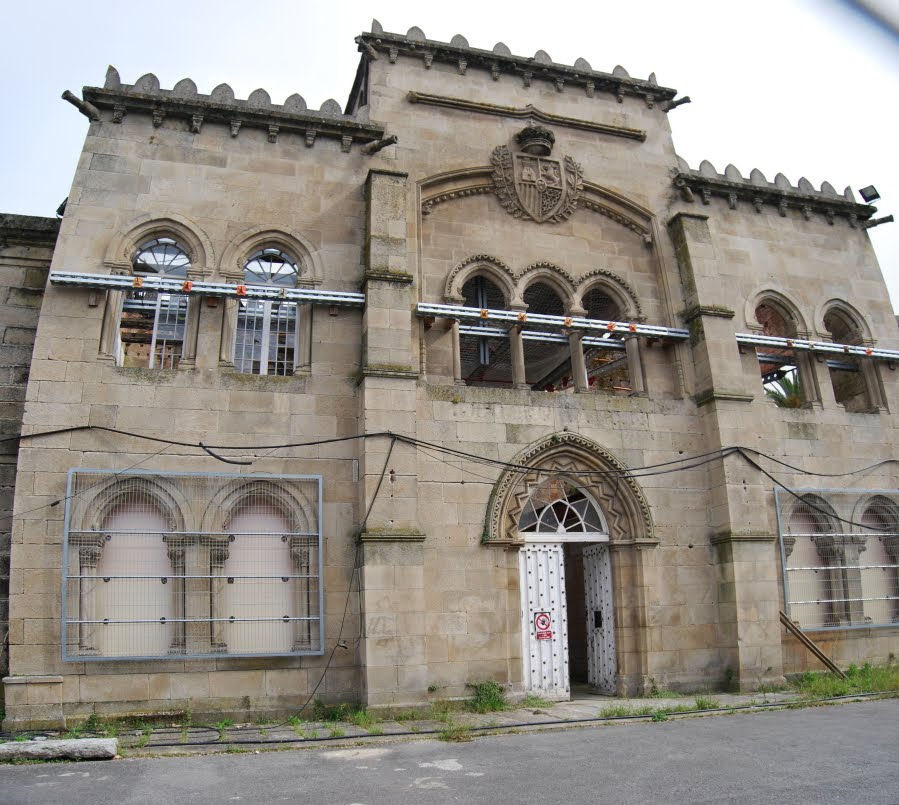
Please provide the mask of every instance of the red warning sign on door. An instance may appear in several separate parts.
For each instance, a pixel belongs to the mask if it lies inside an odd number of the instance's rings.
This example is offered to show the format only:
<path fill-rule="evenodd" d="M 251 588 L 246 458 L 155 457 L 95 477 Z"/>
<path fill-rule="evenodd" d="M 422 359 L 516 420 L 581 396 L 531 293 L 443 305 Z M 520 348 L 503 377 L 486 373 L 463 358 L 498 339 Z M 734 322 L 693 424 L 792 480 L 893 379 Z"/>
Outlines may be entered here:
<path fill-rule="evenodd" d="M 535 614 L 534 621 L 535 629 L 538 633 L 549 630 L 551 625 L 551 617 L 549 612 L 538 612 Z"/>

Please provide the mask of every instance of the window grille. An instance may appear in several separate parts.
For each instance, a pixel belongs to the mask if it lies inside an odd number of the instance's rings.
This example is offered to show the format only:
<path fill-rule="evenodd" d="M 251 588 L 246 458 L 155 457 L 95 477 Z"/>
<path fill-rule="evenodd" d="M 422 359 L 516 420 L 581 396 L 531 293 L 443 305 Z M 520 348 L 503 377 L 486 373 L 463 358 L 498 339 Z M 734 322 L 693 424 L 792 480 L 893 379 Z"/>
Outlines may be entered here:
<path fill-rule="evenodd" d="M 566 534 L 576 539 L 578 534 L 608 535 L 608 528 L 602 513 L 593 500 L 582 490 L 566 479 L 554 478 L 543 482 L 532 491 L 519 519 L 519 533 L 551 535 L 554 541 L 566 541 Z"/>
<path fill-rule="evenodd" d="M 239 303 L 234 354 L 235 367 L 239 372 L 264 375 L 293 376 L 296 365 L 299 308 L 296 302 L 263 300 L 241 299 Z M 267 248 L 253 254 L 244 266 L 244 280 L 247 284 L 288 288 L 295 287 L 299 271 L 299 264 L 286 253 L 274 248 Z"/>
<path fill-rule="evenodd" d="M 782 564 L 782 576 L 786 614 L 804 630 L 887 626 L 899 623 L 899 497 L 895 490 L 802 490 L 796 496 L 776 488 L 775 493 Z"/>
<path fill-rule="evenodd" d="M 300 655 L 323 653 L 323 611 L 320 477 L 306 476 L 218 475 L 195 473 L 115 472 L 81 469 L 69 471 L 62 585 L 63 659 L 71 660 Z"/>
<path fill-rule="evenodd" d="M 120 336 L 116 361 L 119 365 L 154 368 L 176 368 L 181 356 L 187 319 L 188 300 L 186 296 L 151 290 L 134 289 L 129 291 L 124 301 L 120 321 Z M 157 276 L 169 278 L 186 278 L 191 258 L 172 238 L 159 238 L 141 245 L 135 256 L 133 264 L 135 276 Z"/>

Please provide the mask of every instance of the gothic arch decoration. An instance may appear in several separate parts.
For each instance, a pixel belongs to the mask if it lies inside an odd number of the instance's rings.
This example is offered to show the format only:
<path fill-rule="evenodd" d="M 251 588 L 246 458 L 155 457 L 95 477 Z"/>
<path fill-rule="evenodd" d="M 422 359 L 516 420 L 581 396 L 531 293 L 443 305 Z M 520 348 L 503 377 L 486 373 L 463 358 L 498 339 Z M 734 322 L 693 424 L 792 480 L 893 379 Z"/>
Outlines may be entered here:
<path fill-rule="evenodd" d="M 528 287 L 537 282 L 544 282 L 556 291 L 566 308 L 570 310 L 574 298 L 576 282 L 571 274 L 564 269 L 548 261 L 538 261 L 527 266 L 517 274 L 518 287 L 519 294 L 522 299 Z"/>
<path fill-rule="evenodd" d="M 798 307 L 786 292 L 774 285 L 764 285 L 755 289 L 748 295 L 744 308 L 745 325 L 749 331 L 762 332 L 763 327 L 756 318 L 756 309 L 763 304 L 769 304 L 784 313 L 792 322 L 797 330 L 793 337 L 803 339 L 809 337 L 809 330 L 805 318 Z"/>
<path fill-rule="evenodd" d="M 657 545 L 650 509 L 640 487 L 622 462 L 600 445 L 579 434 L 562 432 L 550 435 L 522 451 L 512 460 L 513 464 L 533 468 L 528 471 L 505 470 L 495 485 L 489 502 L 482 540 L 486 545 L 519 546 L 523 544 L 518 531 L 522 510 L 536 487 L 546 479 L 546 470 L 553 470 L 577 486 L 587 490 L 600 507 L 608 524 L 611 543 L 621 545 Z M 597 471 L 605 474 L 591 475 Z"/>
<path fill-rule="evenodd" d="M 224 532 L 232 515 L 242 507 L 254 502 L 269 502 L 275 505 L 284 515 L 293 533 L 314 533 L 318 532 L 317 502 L 311 499 L 303 492 L 275 479 L 235 479 L 223 487 L 210 501 L 202 517 L 201 530 L 205 533 L 217 533 Z"/>
<path fill-rule="evenodd" d="M 815 307 L 814 324 L 817 333 L 827 340 L 831 339 L 832 335 L 824 320 L 829 314 L 836 313 L 848 323 L 851 323 L 858 334 L 858 344 L 863 345 L 870 345 L 875 343 L 871 329 L 866 318 L 854 306 L 839 298 L 833 298 Z"/>
<path fill-rule="evenodd" d="M 424 218 L 434 213 L 436 207 L 444 203 L 484 195 L 495 195 L 494 168 L 490 166 L 478 166 L 443 172 L 427 177 L 419 182 L 421 213 Z M 653 244 L 652 223 L 654 217 L 650 211 L 636 202 L 599 184 L 580 179 L 582 186 L 576 208 L 600 215 L 640 237 L 648 247 Z"/>
<path fill-rule="evenodd" d="M 296 260 L 300 268 L 298 285 L 302 286 L 320 281 L 323 275 L 319 251 L 308 239 L 297 233 L 289 233 L 275 227 L 257 226 L 244 231 L 232 240 L 224 251 L 219 268 L 222 278 L 238 281 L 242 281 L 244 264 L 251 255 L 264 248 L 273 247 L 280 249 Z"/>
<path fill-rule="evenodd" d="M 149 501 L 165 514 L 170 531 L 191 531 L 193 526 L 189 503 L 177 485 L 168 481 L 162 476 L 146 476 L 138 474 L 121 479 L 116 479 L 90 488 L 75 498 L 76 502 L 73 507 L 70 526 L 73 530 L 99 532 L 107 517 L 115 507 L 129 501 Z"/>
<path fill-rule="evenodd" d="M 623 320 L 639 322 L 645 321 L 645 316 L 638 297 L 632 286 L 625 280 L 613 272 L 602 268 L 597 268 L 585 274 L 578 283 L 574 298 L 574 306 L 583 308 L 583 300 L 585 295 L 595 288 L 600 288 L 610 293 L 613 299 L 618 302 Z"/>
<path fill-rule="evenodd" d="M 107 248 L 104 263 L 114 273 L 132 273 L 132 263 L 136 252 L 144 243 L 156 237 L 172 237 L 186 250 L 191 262 L 188 274 L 193 279 L 210 278 L 213 272 L 214 252 L 210 239 L 196 223 L 183 216 L 173 213 L 163 217 L 154 217 L 147 213 L 131 221 L 126 228 L 115 235 Z"/>
<path fill-rule="evenodd" d="M 462 289 L 466 282 L 474 275 L 481 274 L 495 282 L 503 292 L 509 305 L 516 298 L 515 273 L 502 261 L 489 255 L 480 254 L 467 257 L 455 266 L 449 274 L 445 283 L 444 294 L 445 300 L 450 303 L 463 303 Z"/>

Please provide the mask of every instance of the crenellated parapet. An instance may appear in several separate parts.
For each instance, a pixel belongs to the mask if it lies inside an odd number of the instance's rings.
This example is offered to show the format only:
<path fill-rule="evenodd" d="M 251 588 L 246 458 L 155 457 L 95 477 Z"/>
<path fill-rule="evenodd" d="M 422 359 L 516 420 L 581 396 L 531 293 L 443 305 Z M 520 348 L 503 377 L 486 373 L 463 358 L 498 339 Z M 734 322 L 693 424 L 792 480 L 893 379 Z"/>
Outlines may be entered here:
<path fill-rule="evenodd" d="M 550 83 L 559 93 L 574 88 L 592 98 L 599 92 L 614 95 L 621 104 L 626 96 L 642 99 L 650 109 L 657 106 L 665 112 L 677 94 L 676 90 L 659 86 L 654 73 L 645 80 L 632 78 L 622 66 L 616 66 L 611 73 L 596 72 L 584 58 L 578 58 L 573 66 L 555 63 L 545 51 L 539 49 L 533 57 L 514 56 L 504 43 L 499 42 L 490 51 L 471 47 L 465 37 L 457 34 L 449 43 L 429 40 L 418 26 L 410 28 L 405 35 L 385 32 L 377 20 L 372 20 L 372 31 L 355 38 L 360 50 L 372 61 L 385 56 L 390 63 L 395 63 L 400 55 L 420 59 L 423 69 L 430 69 L 435 62 L 452 66 L 463 76 L 470 70 L 488 71 L 496 82 L 503 76 L 517 77 L 527 88 L 534 82 Z"/>
<path fill-rule="evenodd" d="M 325 101 L 319 110 L 309 110 L 302 95 L 293 94 L 280 105 L 272 103 L 269 93 L 260 88 L 251 93 L 247 99 L 237 99 L 233 90 L 228 84 L 219 84 L 208 96 L 198 92 L 196 85 L 190 78 L 181 79 L 172 89 L 161 89 L 159 79 L 152 73 L 145 74 L 132 85 L 122 83 L 116 68 L 109 66 L 104 87 L 85 87 L 83 91 L 84 100 L 98 109 L 111 111 L 113 123 L 121 124 L 129 113 L 150 115 L 154 127 L 159 128 L 167 120 L 178 120 L 192 133 L 199 134 L 206 123 L 219 123 L 229 126 L 231 136 L 236 138 L 242 130 L 249 128 L 261 129 L 266 132 L 269 142 L 276 143 L 279 135 L 288 132 L 300 135 L 308 147 L 312 147 L 319 136 L 340 139 L 343 152 L 349 152 L 353 143 L 364 144 L 377 142 L 384 137 L 384 127 L 367 121 L 367 107 L 359 108 L 354 115 L 345 115 L 337 102 L 332 99 Z"/>
<path fill-rule="evenodd" d="M 683 200 L 692 203 L 698 197 L 702 204 L 709 205 L 713 196 L 725 198 L 730 208 L 736 209 L 739 201 L 750 203 L 759 214 L 766 206 L 776 207 L 782 217 L 786 217 L 789 210 L 798 210 L 807 221 L 815 215 L 823 216 L 829 225 L 833 225 L 837 217 L 845 219 L 852 228 L 868 226 L 870 217 L 877 211 L 875 207 L 857 202 L 851 188 L 847 187 L 841 196 L 826 180 L 818 190 L 803 176 L 795 187 L 781 172 L 776 175 L 773 183 L 769 183 L 763 173 L 757 169 L 752 170 L 747 180 L 733 164 L 727 166 L 724 174 L 719 174 L 709 160 L 704 160 L 697 170 L 691 169 L 682 157 L 677 157 L 678 169 L 673 181 Z"/>

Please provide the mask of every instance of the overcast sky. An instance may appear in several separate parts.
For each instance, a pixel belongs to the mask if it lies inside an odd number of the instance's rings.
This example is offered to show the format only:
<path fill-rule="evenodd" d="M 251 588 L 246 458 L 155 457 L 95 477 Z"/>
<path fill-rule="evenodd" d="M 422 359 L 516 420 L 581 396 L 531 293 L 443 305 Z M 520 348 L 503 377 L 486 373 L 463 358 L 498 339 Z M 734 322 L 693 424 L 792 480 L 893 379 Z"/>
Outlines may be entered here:
<path fill-rule="evenodd" d="M 51 216 L 68 193 L 88 121 L 59 97 L 64 88 L 79 93 L 83 85 L 102 86 L 107 65 L 114 64 L 126 84 L 153 71 L 166 89 L 187 75 L 205 94 L 222 81 L 230 84 L 240 99 L 262 86 L 277 104 L 298 91 L 314 109 L 331 96 L 344 106 L 359 59 L 353 37 L 369 28 L 374 15 L 387 31 L 404 33 L 415 24 L 431 39 L 447 41 L 461 32 L 473 47 L 488 49 L 501 40 L 517 55 L 530 56 L 542 48 L 558 63 L 571 64 L 581 55 L 597 70 L 609 72 L 619 63 L 638 79 L 655 70 L 659 83 L 691 96 L 693 103 L 670 112 L 676 150 L 694 167 L 708 158 L 721 173 L 732 162 L 746 178 L 755 166 L 771 181 L 781 171 L 795 184 L 804 175 L 817 188 L 826 179 L 839 191 L 874 184 L 880 193 L 879 214 L 899 213 L 899 161 L 895 157 L 899 91 L 899 43 L 834 0 L 756 0 L 740 3 L 723 0 L 643 0 L 639 2 L 507 3 L 461 0 L 440 3 L 283 0 L 158 0 L 142 3 L 101 0 L 16 2 L 3 10 L 4 38 L 0 59 L 0 212 Z M 869 230 L 895 307 L 899 311 L 899 222 Z"/>

